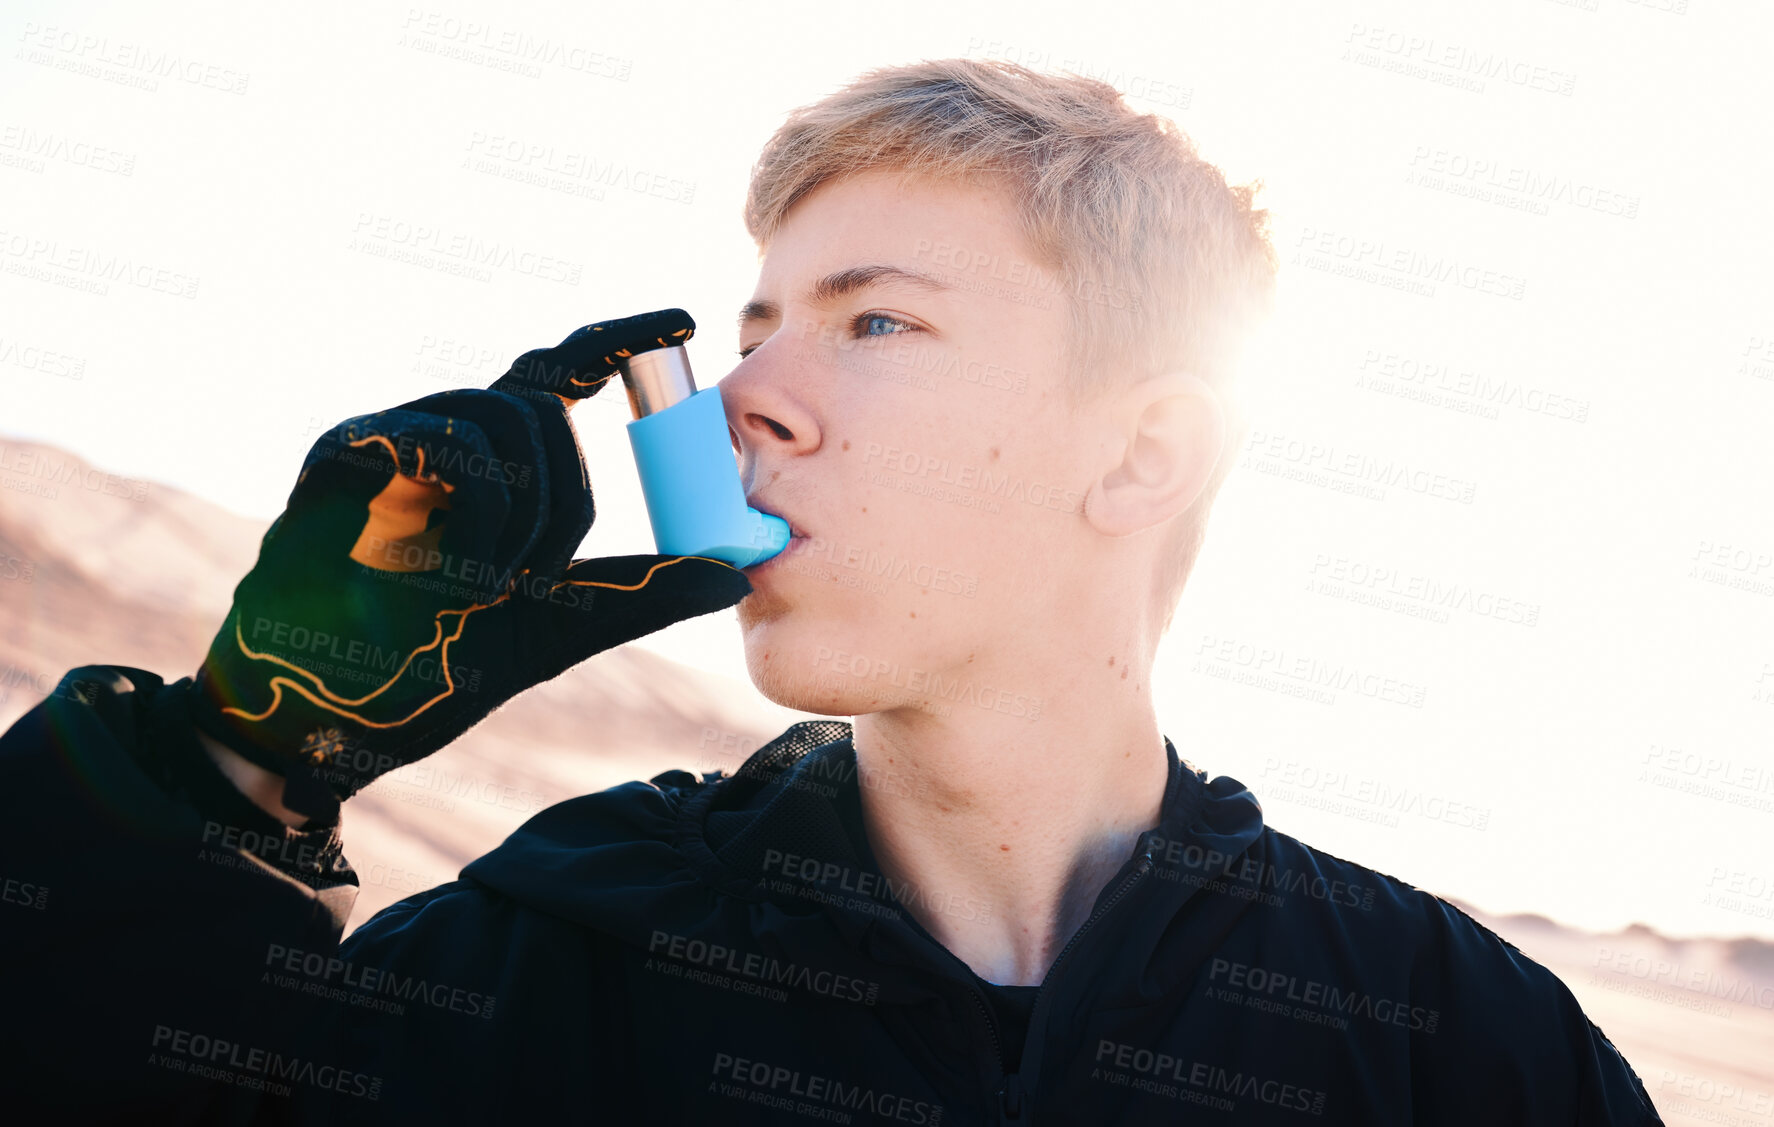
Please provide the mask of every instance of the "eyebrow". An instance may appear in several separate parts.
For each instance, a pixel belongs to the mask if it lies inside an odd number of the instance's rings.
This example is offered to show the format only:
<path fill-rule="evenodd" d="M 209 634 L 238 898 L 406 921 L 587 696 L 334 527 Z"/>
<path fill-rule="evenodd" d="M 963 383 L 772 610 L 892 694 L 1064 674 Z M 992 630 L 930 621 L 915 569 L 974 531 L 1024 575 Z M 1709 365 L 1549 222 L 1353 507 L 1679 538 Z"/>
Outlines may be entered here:
<path fill-rule="evenodd" d="M 863 288 L 885 282 L 899 282 L 927 292 L 948 292 L 952 289 L 936 275 L 888 264 L 871 264 L 846 268 L 827 275 L 810 287 L 805 296 L 806 303 L 816 306 L 824 306 Z M 780 316 L 781 310 L 777 303 L 766 300 L 753 300 L 741 307 L 738 318 L 741 328 L 750 321 L 774 319 Z"/>

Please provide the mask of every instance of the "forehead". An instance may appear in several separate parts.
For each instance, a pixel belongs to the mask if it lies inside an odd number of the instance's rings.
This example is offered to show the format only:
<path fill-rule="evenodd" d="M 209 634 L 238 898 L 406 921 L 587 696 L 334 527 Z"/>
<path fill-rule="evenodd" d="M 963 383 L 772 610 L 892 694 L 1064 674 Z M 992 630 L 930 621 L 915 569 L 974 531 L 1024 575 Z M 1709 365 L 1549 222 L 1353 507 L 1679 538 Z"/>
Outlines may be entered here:
<path fill-rule="evenodd" d="M 1008 189 L 989 181 L 962 181 L 904 177 L 896 170 L 872 170 L 820 185 L 792 207 L 766 250 L 760 272 L 759 292 L 812 273 L 849 266 L 862 261 L 890 263 L 927 272 L 964 275 L 986 261 L 1032 263 L 1032 254 L 1021 232 L 1015 202 Z"/>

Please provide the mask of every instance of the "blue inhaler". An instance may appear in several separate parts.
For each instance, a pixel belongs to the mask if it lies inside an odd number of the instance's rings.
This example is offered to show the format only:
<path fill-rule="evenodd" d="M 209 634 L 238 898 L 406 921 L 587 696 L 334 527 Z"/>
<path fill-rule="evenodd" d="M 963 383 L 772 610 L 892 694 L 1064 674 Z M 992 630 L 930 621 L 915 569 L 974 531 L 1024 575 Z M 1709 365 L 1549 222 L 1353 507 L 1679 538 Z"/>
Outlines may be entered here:
<path fill-rule="evenodd" d="M 781 553 L 792 536 L 786 520 L 748 507 L 739 477 L 719 387 L 697 390 L 684 346 L 668 345 L 636 352 L 617 361 L 634 418 L 627 426 L 658 554 L 710 556 L 744 569 Z"/>

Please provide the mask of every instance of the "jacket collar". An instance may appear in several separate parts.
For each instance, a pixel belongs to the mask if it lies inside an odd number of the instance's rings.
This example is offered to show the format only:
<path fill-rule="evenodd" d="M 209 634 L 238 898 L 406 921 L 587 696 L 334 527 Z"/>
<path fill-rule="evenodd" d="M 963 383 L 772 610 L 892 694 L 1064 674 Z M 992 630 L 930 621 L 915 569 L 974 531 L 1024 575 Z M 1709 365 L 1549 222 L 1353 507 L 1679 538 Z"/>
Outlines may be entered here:
<path fill-rule="evenodd" d="M 880 979 L 881 1001 L 912 1000 L 959 985 L 976 990 L 978 981 L 963 962 L 932 939 L 900 901 L 914 890 L 893 887 L 875 862 L 862 825 L 860 787 L 893 781 L 859 779 L 850 724 L 830 719 L 798 722 L 752 755 L 732 776 L 700 779 L 681 769 L 565 801 L 538 813 L 498 848 L 469 864 L 461 874 L 538 911 L 646 948 L 661 934 L 746 936 L 762 953 L 828 967 L 850 962 Z M 1243 785 L 1225 775 L 1211 780 L 1179 756 L 1167 737 L 1170 775 L 1158 827 L 1141 834 L 1119 873 L 1106 886 L 1091 917 L 1048 977 L 1116 1004 L 1135 1004 L 1167 994 L 1191 974 L 1203 943 L 1249 904 L 1228 870 L 1264 832 L 1260 807 Z M 1185 908 L 1206 913 L 1199 927 L 1172 926 Z M 967 912 L 974 906 L 950 901 L 941 910 Z M 1108 943 L 1114 958 L 1094 957 Z M 1201 895 L 1222 888 L 1234 895 Z"/>
<path fill-rule="evenodd" d="M 733 775 L 701 788 L 681 809 L 677 846 L 705 881 L 739 894 L 763 895 L 792 911 L 817 911 L 874 958 L 972 981 L 972 971 L 942 948 L 904 907 L 906 898 L 925 895 L 927 909 L 966 913 L 983 907 L 896 885 L 882 874 L 869 846 L 861 815 L 861 786 L 894 783 L 860 778 L 849 722 L 818 720 L 797 723 L 753 754 Z M 1243 785 L 1224 777 L 1213 780 L 1181 758 L 1165 736 L 1169 775 L 1158 826 L 1141 834 L 1125 863 L 1099 896 L 1082 941 L 1113 941 L 1119 965 L 1140 969 L 1153 962 L 1173 916 L 1249 847 L 1262 832 L 1261 808 Z M 1139 994 L 1163 988 L 1164 983 L 1148 982 Z"/>

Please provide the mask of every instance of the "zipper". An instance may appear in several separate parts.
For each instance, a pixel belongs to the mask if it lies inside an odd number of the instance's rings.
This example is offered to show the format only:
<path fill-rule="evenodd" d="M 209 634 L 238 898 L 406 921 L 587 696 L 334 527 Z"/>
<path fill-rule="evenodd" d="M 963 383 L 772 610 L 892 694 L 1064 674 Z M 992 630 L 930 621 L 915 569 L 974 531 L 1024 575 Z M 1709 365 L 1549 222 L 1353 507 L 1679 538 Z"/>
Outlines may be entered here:
<path fill-rule="evenodd" d="M 1000 1076 L 997 1091 L 999 1124 L 1024 1122 L 1024 1097 L 1019 1073 L 1007 1071 L 1002 1050 L 1002 1040 L 998 1032 L 996 1020 L 980 989 L 969 985 L 969 992 L 979 1010 L 990 1041 L 993 1057 L 998 1066 Z"/>
<path fill-rule="evenodd" d="M 1056 959 L 1034 997 L 1031 1013 L 1031 1027 L 1035 1010 L 1039 1008 L 1041 997 L 1048 981 L 1053 979 L 1066 958 L 1093 924 L 1110 910 L 1154 865 L 1149 845 L 1144 850 L 1138 864 L 1103 904 L 1080 926 Z"/>
<path fill-rule="evenodd" d="M 1144 848 L 1139 862 L 1135 868 L 1073 935 L 1054 962 L 1034 996 L 1030 1013 L 1029 1030 L 1030 1035 L 1020 1067 L 1038 1076 L 1041 1061 L 1045 1013 L 1040 1009 L 1048 983 L 1055 981 L 1067 958 L 1092 926 L 1112 909 L 1154 866 L 1149 843 Z M 1000 1112 L 1008 1122 L 1020 1122 L 1030 1109 L 1024 1095 L 1020 1075 L 1011 1073 L 1000 1090 Z"/>
<path fill-rule="evenodd" d="M 1000 1075 L 1000 1117 L 1004 1115 L 1003 1098 L 1004 1094 L 1003 1087 L 1007 1072 L 1002 1049 L 1002 1040 L 998 1032 L 996 1020 L 981 991 L 970 984 L 969 993 L 979 1011 L 991 1045 L 993 1058 L 997 1063 Z M 1019 1111 L 1018 1116 L 1012 1117 L 1010 1121 L 1014 1122 L 1020 1115 Z"/>
<path fill-rule="evenodd" d="M 969 991 L 982 1016 L 1000 1072 L 997 1092 L 999 1123 L 1020 1123 L 1025 1121 L 1031 1108 L 1019 1072 L 1029 1064 L 1029 1056 L 1025 1055 L 1017 1073 L 1005 1070 L 1001 1040 L 996 1027 L 996 1021 L 981 991 L 970 985 Z M 1034 996 L 1030 1013 L 1029 1034 L 1036 1033 L 1042 998 L 1048 984 L 1055 980 L 1064 962 L 1091 926 L 1111 910 L 1153 866 L 1151 851 L 1147 845 L 1136 867 L 1076 931 L 1051 966 Z M 1032 1037 L 1031 1042 L 1035 1047 L 1034 1057 L 1038 1065 L 1040 1056 L 1039 1037 Z"/>

